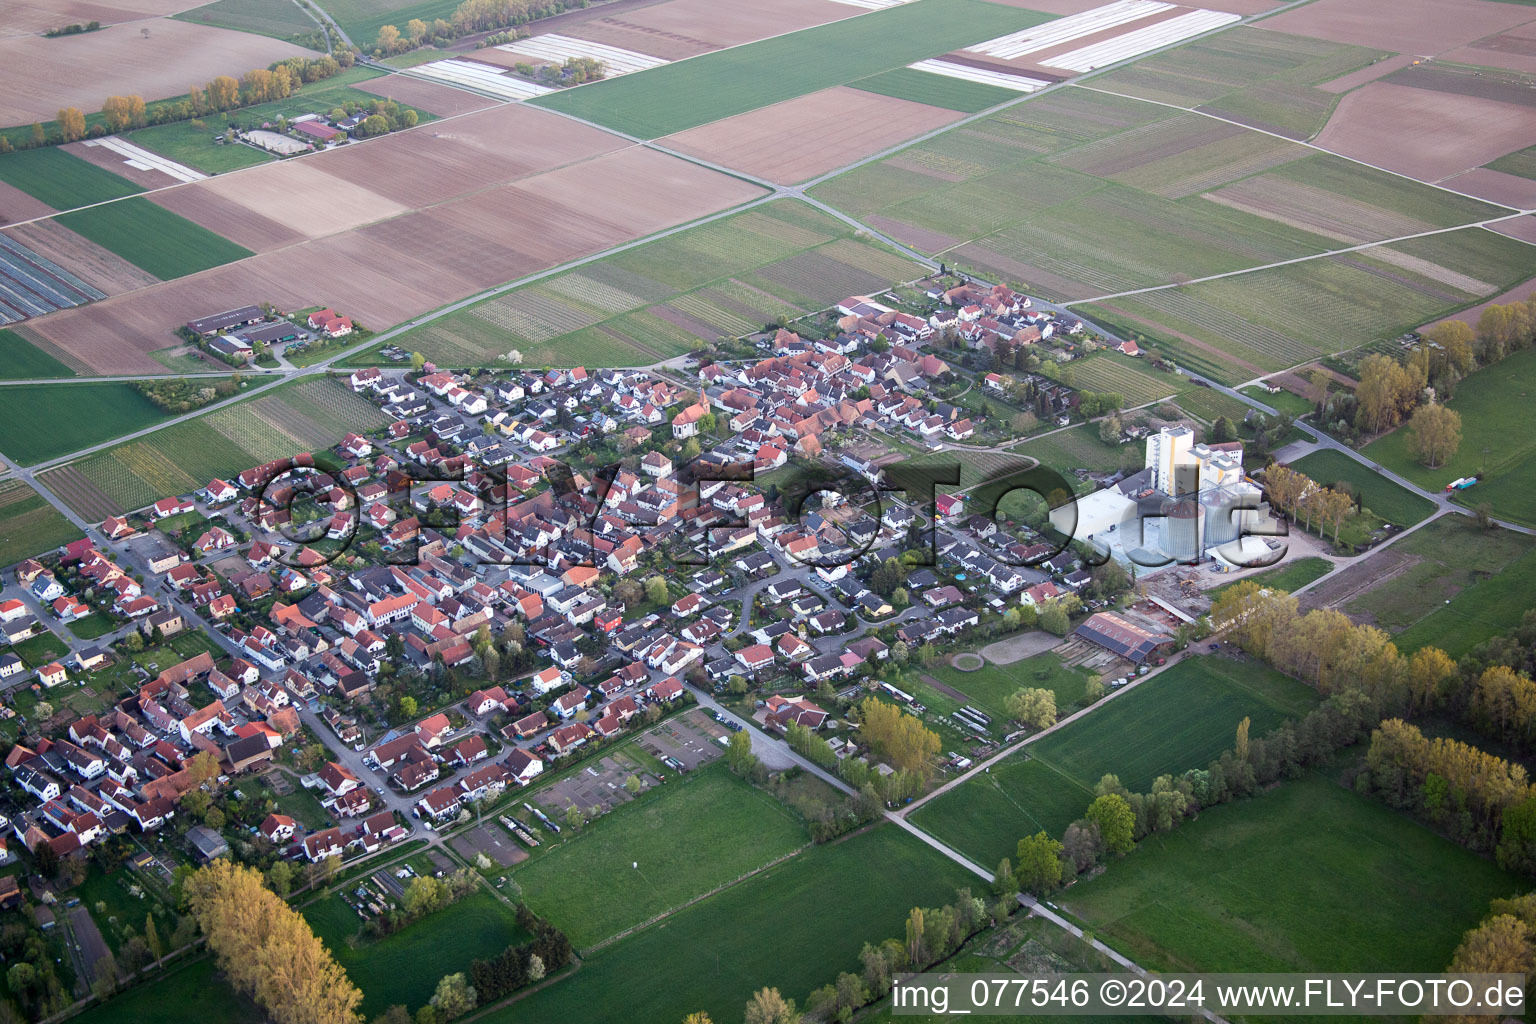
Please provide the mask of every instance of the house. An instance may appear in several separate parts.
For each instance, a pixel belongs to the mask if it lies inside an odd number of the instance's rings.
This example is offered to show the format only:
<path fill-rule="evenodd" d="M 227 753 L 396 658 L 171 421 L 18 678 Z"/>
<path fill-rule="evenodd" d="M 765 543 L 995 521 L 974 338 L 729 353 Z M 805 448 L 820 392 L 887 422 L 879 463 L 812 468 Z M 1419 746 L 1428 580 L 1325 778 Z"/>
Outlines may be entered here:
<path fill-rule="evenodd" d="M 318 774 L 319 780 L 333 796 L 344 796 L 359 788 L 361 783 L 357 776 L 344 766 L 335 761 L 327 763 Z"/>
<path fill-rule="evenodd" d="M 550 735 L 548 741 L 550 748 L 558 754 L 563 755 L 583 744 L 593 735 L 593 731 L 584 723 L 578 722 L 555 729 Z"/>
<path fill-rule="evenodd" d="M 438 746 L 452 729 L 451 724 L 446 714 L 441 712 L 417 723 L 414 727 L 414 731 L 428 749 Z"/>
<path fill-rule="evenodd" d="M 218 832 L 208 826 L 199 824 L 189 829 L 187 833 L 187 839 L 192 846 L 197 859 L 204 864 L 231 852 L 228 843 Z"/>
<path fill-rule="evenodd" d="M 419 811 L 435 821 L 457 813 L 462 805 L 461 793 L 457 786 L 451 783 L 436 788 L 423 795 L 417 802 L 416 806 Z"/>
<path fill-rule="evenodd" d="M 44 687 L 52 687 L 57 686 L 67 681 L 67 671 L 59 662 L 52 662 L 38 669 L 37 676 Z"/>
<path fill-rule="evenodd" d="M 775 694 L 766 701 L 765 723 L 776 727 L 782 731 L 792 722 L 813 730 L 819 729 L 828 717 L 828 713 L 810 701 L 802 699 L 790 700 Z"/>
<path fill-rule="evenodd" d="M 483 736 L 476 734 L 465 738 L 453 746 L 446 759 L 452 764 L 463 765 L 472 764 L 487 757 L 489 753 L 487 745 Z"/>
<path fill-rule="evenodd" d="M 314 833 L 306 837 L 303 842 L 304 855 L 312 864 L 333 857 L 340 857 L 345 850 L 347 842 L 340 828 L 331 828 L 320 832 Z"/>
<path fill-rule="evenodd" d="M 590 692 L 585 687 L 577 686 L 563 695 L 552 705 L 552 709 L 557 716 L 563 719 L 570 718 L 580 711 L 585 709 Z"/>
<path fill-rule="evenodd" d="M 465 702 L 465 709 L 475 716 L 484 716 L 503 708 L 509 699 L 503 687 L 498 686 L 485 690 L 475 690 Z"/>
<path fill-rule="evenodd" d="M 1112 612 L 1099 612 L 1092 615 L 1073 633 L 1107 650 L 1136 664 L 1143 664 L 1159 650 L 1173 643 L 1173 637 L 1143 628 Z"/>
<path fill-rule="evenodd" d="M 156 519 L 161 519 L 183 513 L 192 511 L 195 507 L 191 501 L 180 497 L 168 497 L 155 502 L 149 509 L 151 516 Z"/>
<path fill-rule="evenodd" d="M 552 666 L 544 669 L 532 676 L 530 680 L 531 687 L 536 694 L 543 695 L 563 684 L 564 678 L 560 670 Z"/>
<path fill-rule="evenodd" d="M 297 822 L 292 818 L 283 814 L 272 813 L 265 818 L 259 827 L 261 834 L 275 844 L 285 843 L 293 839 L 297 831 Z"/>
<path fill-rule="evenodd" d="M 541 759 L 525 750 L 518 748 L 514 748 L 503 763 L 514 779 L 520 783 L 525 785 L 543 772 L 543 763 Z"/>
<path fill-rule="evenodd" d="M 774 662 L 774 653 L 772 648 L 766 644 L 756 644 L 743 648 L 734 653 L 735 658 L 742 668 L 744 673 L 750 675 L 771 667 Z"/>

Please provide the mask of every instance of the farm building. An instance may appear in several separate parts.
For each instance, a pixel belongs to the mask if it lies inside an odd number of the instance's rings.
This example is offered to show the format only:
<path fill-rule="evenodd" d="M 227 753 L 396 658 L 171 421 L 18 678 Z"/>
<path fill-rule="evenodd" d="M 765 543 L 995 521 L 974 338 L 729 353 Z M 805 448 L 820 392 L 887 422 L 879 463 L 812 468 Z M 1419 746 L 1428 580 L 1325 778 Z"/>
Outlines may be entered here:
<path fill-rule="evenodd" d="M 190 321 L 185 324 L 186 329 L 195 334 L 204 336 L 233 328 L 246 326 L 262 319 L 264 314 L 260 307 L 252 305 Z"/>
<path fill-rule="evenodd" d="M 1133 624 L 1120 616 L 1110 612 L 1099 612 L 1091 616 L 1074 631 L 1074 635 L 1082 637 L 1136 664 L 1142 664 L 1160 648 L 1173 642 L 1173 638 L 1165 634 L 1154 633 Z"/>

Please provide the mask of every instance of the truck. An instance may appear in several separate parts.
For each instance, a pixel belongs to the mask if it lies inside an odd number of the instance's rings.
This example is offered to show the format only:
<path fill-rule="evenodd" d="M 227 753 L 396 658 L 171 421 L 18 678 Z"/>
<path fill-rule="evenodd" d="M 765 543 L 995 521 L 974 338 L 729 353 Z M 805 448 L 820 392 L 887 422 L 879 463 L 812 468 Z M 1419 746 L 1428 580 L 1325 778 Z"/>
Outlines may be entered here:
<path fill-rule="evenodd" d="M 1460 477 L 1445 486 L 1445 493 L 1468 489 L 1477 483 L 1477 477 Z"/>

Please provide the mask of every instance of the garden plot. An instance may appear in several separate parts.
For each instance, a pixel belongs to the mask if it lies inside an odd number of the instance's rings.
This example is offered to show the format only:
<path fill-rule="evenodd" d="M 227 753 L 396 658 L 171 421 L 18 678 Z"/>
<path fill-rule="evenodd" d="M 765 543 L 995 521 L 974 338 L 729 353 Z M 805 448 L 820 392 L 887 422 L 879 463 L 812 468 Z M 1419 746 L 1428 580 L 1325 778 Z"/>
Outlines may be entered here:
<path fill-rule="evenodd" d="M 666 60 L 631 50 L 563 35 L 551 33 L 496 46 L 497 50 L 529 57 L 559 65 L 570 59 L 586 58 L 599 61 L 605 66 L 606 78 L 650 69 L 670 62 Z"/>
<path fill-rule="evenodd" d="M 14 323 L 51 312 L 105 298 L 105 293 L 89 284 L 51 260 L 7 235 L 0 233 L 0 325 Z"/>
<path fill-rule="evenodd" d="M 456 59 L 447 59 L 417 66 L 401 73 L 410 76 L 422 77 L 510 101 L 526 100 L 555 91 L 551 88 L 516 77 L 499 68 L 473 61 Z"/>

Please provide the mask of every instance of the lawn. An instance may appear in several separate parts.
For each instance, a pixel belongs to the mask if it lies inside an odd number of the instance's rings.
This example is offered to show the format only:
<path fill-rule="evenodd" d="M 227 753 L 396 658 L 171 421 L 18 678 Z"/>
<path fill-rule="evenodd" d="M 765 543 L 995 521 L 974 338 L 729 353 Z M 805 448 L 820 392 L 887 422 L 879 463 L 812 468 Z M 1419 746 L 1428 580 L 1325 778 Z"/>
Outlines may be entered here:
<path fill-rule="evenodd" d="M 132 182 L 56 147 L 44 147 L 36 149 L 20 150 L 0 156 L 0 180 L 26 192 L 57 210 L 67 210 L 76 207 L 136 194 L 145 190 Z"/>
<path fill-rule="evenodd" d="M 1213 597 L 1237 583 L 1251 581 L 1273 589 L 1291 592 L 1327 574 L 1334 566 L 1328 559 L 1313 556 L 1287 561 L 1276 567 L 1246 577 L 1242 580 L 1215 588 L 1211 593 Z"/>
<path fill-rule="evenodd" d="M 927 0 L 703 55 L 689 60 L 541 97 L 536 104 L 575 115 L 638 137 L 657 138 L 833 86 L 842 85 L 1049 20 L 1044 14 L 973 0 Z"/>
<path fill-rule="evenodd" d="M 1523 349 L 1461 381 L 1447 406 L 1461 414 L 1462 438 L 1458 453 L 1441 468 L 1432 470 L 1420 464 L 1409 451 L 1408 432 L 1404 427 L 1365 446 L 1364 454 L 1428 490 L 1439 490 L 1458 477 L 1482 474 L 1484 479 L 1457 499 L 1472 504 L 1488 502 L 1496 516 L 1536 525 L 1536 432 L 1530 431 L 1525 410 L 1536 384 L 1536 350 Z"/>
<path fill-rule="evenodd" d="M 722 762 L 706 771 L 665 786 L 592 822 L 577 835 L 520 866 L 513 877 L 523 888 L 527 905 L 565 931 L 579 950 L 676 907 L 808 843 L 804 828 L 774 800 L 728 772 Z"/>
<path fill-rule="evenodd" d="M 1059 836 L 1093 799 L 1093 788 L 1104 774 L 1113 773 L 1132 791 L 1147 791 L 1156 776 L 1204 766 L 1232 745 L 1237 724 L 1248 716 L 1255 737 L 1304 712 L 1317 700 L 1311 688 L 1252 661 L 1191 656 L 1133 690 L 1097 706 L 1084 717 L 1024 748 L 1026 757 L 1016 756 L 919 808 L 910 820 L 983 865 L 995 865 L 1002 856 L 1011 856 L 1019 837 L 1043 829 Z"/>
<path fill-rule="evenodd" d="M 45 552 L 79 538 L 82 534 L 41 495 L 24 482 L 18 480 L 0 481 L 0 565 L 8 565 Z"/>
<path fill-rule="evenodd" d="M 1466 930 L 1479 923 L 1491 899 L 1522 891 L 1521 881 L 1390 809 L 1317 776 L 1284 784 L 1262 796 L 1212 809 L 1172 833 L 1149 838 L 1098 877 L 1073 887 L 1059 899 L 1098 936 L 1149 969 L 1169 971 L 1441 971 Z"/>
<path fill-rule="evenodd" d="M 1006 698 L 1021 688 L 1045 688 L 1055 692 L 1058 711 L 1064 713 L 1066 709 L 1082 700 L 1086 683 L 1096 677 L 1094 673 L 1064 666 L 1057 654 L 1047 652 L 1008 664 L 995 664 L 989 661 L 977 671 L 965 672 L 948 665 L 936 665 L 930 673 L 940 681 L 970 696 L 974 702 L 997 718 L 1007 718 L 1003 709 Z"/>
<path fill-rule="evenodd" d="M 978 112 L 997 105 L 1020 99 L 1021 93 L 1008 88 L 963 80 L 906 67 L 902 67 L 848 83 L 855 89 L 967 113 Z"/>
<path fill-rule="evenodd" d="M 374 1017 L 393 1005 L 404 1004 L 414 1011 L 429 1000 L 441 976 L 469 969 L 472 959 L 493 957 L 509 946 L 525 941 L 530 937 L 517 926 L 514 909 L 483 887 L 447 908 L 381 940 L 356 939 L 363 919 L 337 894 L 303 908 L 303 914 L 365 996 L 361 1009 L 366 1019 Z"/>
<path fill-rule="evenodd" d="M 1282 413 L 1298 418 L 1314 411 L 1314 402 L 1283 388 L 1277 393 L 1271 394 L 1255 384 L 1239 390 L 1244 394 Z"/>
<path fill-rule="evenodd" d="M 1103 444 L 1098 435 L 1099 426 L 1095 423 L 1085 423 L 1028 441 L 1012 449 L 1015 453 L 1040 459 L 1041 464 L 1065 475 L 1075 468 L 1101 472 L 1119 469 L 1128 452 L 1139 465 L 1142 458 L 1141 445 L 1124 446 Z"/>
<path fill-rule="evenodd" d="M 838 972 L 858 970 L 858 952 L 864 942 L 901 936 L 911 906 L 951 903 L 959 886 L 981 892 L 986 884 L 895 826 L 884 824 L 835 843 L 820 846 L 688 908 L 585 959 L 582 968 L 570 977 L 479 1019 L 486 1024 L 559 1020 L 674 1022 L 700 1009 L 719 1021 L 737 1020 L 748 995 L 764 986 L 774 986 L 801 1004 L 812 989 L 834 980 Z"/>
<path fill-rule="evenodd" d="M 1406 653 L 1427 645 L 1440 647 L 1454 659 L 1469 652 L 1480 643 L 1512 629 L 1520 623 L 1525 611 L 1536 605 L 1536 551 L 1529 551 L 1491 576 L 1471 585 L 1397 635 L 1395 639 L 1397 646 Z"/>
<path fill-rule="evenodd" d="M 34 344 L 15 330 L 0 328 L 0 378 L 5 380 L 70 377 L 76 376 L 76 371 L 69 366 Z"/>
<path fill-rule="evenodd" d="M 219 974 L 211 957 L 204 957 L 184 966 L 173 968 L 172 973 L 131 989 L 105 1003 L 93 1006 L 72 1020 L 82 1024 L 261 1024 L 268 1019 L 250 1000 L 236 993 Z"/>
<path fill-rule="evenodd" d="M 63 225 L 110 250 L 162 280 L 169 280 L 251 256 L 251 251 L 143 198 L 133 198 L 66 214 L 58 218 Z"/>
<path fill-rule="evenodd" d="M 1405 527 L 1421 521 L 1435 510 L 1433 502 L 1387 479 L 1348 455 L 1333 449 L 1319 449 L 1290 464 L 1291 468 L 1304 474 L 1319 484 L 1331 487 L 1344 483 L 1346 489 L 1357 495 L 1362 506 L 1388 522 Z"/>
<path fill-rule="evenodd" d="M 11 651 L 19 656 L 29 668 L 37 668 L 64 657 L 69 653 L 68 645 L 53 632 L 44 632 L 12 645 Z"/>
<path fill-rule="evenodd" d="M 265 151 L 239 143 L 214 143 L 215 130 L 211 127 L 195 128 L 189 121 L 147 127 L 133 132 L 129 136 L 130 142 L 207 174 L 217 174 L 267 162 L 275 157 Z M 223 2 L 245 2 L 245 0 L 223 0 Z"/>
<path fill-rule="evenodd" d="M 78 384 L 47 384 L 6 388 L 0 406 L 0 451 L 24 465 L 45 461 L 155 424 L 168 416 L 128 383 L 82 383 Z"/>

